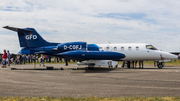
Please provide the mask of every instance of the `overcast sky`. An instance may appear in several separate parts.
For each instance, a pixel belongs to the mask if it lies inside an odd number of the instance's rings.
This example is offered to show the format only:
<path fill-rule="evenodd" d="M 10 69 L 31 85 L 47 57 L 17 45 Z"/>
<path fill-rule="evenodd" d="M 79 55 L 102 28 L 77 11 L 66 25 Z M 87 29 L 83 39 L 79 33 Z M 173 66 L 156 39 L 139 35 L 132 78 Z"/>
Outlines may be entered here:
<path fill-rule="evenodd" d="M 17 53 L 21 49 L 19 45 L 19 41 L 16 32 L 10 31 L 3 28 L 2 27 L 7 25 L 10 26 L 22 28 L 31 27 L 35 28 L 37 32 L 41 34 L 42 37 L 48 41 L 53 42 L 57 42 L 61 43 L 66 42 L 80 41 L 84 41 L 88 43 L 110 43 L 148 43 L 153 45 L 157 48 L 166 51 L 180 51 L 180 0 L 35 0 L 0 0 L 0 52 L 2 53 L 4 49 L 8 49 L 13 53 Z"/>

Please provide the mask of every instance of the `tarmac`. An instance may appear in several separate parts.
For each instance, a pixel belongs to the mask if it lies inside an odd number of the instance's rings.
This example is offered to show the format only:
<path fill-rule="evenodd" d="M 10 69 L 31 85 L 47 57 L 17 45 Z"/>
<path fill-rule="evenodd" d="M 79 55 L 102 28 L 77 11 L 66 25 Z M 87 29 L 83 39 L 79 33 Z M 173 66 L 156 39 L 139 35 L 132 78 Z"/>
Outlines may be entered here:
<path fill-rule="evenodd" d="M 35 97 L 39 96 L 62 97 L 118 97 L 127 96 L 129 97 L 134 96 L 145 97 L 168 96 L 180 96 L 180 66 L 166 66 L 162 69 L 158 69 L 158 68 L 150 65 L 144 66 L 144 69 L 130 69 L 118 67 L 119 68 L 98 67 L 93 70 L 87 70 L 89 69 L 80 65 L 79 70 L 71 70 L 78 66 L 75 64 L 70 64 L 68 67 L 63 64 L 46 64 L 46 66 L 52 66 L 55 68 L 52 70 L 46 70 L 46 67 L 41 66 L 37 65 L 35 70 L 33 64 L 28 64 L 26 65 L 12 65 L 6 68 L 0 68 L 0 97 L 9 96 Z M 61 66 L 65 70 L 60 70 Z"/>

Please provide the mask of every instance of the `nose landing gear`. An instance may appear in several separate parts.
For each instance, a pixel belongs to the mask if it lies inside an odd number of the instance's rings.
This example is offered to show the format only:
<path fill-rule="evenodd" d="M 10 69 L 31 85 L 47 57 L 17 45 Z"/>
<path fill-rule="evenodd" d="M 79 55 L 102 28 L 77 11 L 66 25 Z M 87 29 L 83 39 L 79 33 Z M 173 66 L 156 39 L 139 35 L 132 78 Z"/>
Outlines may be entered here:
<path fill-rule="evenodd" d="M 165 59 L 162 55 L 161 53 L 160 55 L 160 59 L 161 57 L 162 62 L 157 62 L 157 65 L 159 69 L 162 69 L 164 66 L 164 59 Z"/>
<path fill-rule="evenodd" d="M 164 66 L 164 62 L 157 62 L 157 65 L 159 69 L 162 69 Z"/>

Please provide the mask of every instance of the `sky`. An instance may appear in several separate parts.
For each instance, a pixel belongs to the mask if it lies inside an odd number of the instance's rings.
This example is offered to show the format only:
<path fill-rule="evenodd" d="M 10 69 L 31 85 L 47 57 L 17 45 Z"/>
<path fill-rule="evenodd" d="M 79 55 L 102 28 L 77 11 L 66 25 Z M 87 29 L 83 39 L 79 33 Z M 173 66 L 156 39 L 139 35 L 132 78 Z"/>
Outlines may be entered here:
<path fill-rule="evenodd" d="M 38 33 L 46 40 L 51 42 L 55 42 L 62 43 L 66 42 L 83 41 L 89 44 L 96 43 L 94 44 L 115 43 L 146 43 L 151 44 L 157 48 L 167 52 L 174 51 L 180 52 L 180 12 L 180 0 L 115 0 L 0 0 L 0 53 L 2 53 L 4 49 L 10 50 L 11 53 L 17 53 L 21 49 L 18 38 L 17 33 L 3 28 L 1 27 L 5 26 L 9 26 L 21 28 L 35 28 Z"/>

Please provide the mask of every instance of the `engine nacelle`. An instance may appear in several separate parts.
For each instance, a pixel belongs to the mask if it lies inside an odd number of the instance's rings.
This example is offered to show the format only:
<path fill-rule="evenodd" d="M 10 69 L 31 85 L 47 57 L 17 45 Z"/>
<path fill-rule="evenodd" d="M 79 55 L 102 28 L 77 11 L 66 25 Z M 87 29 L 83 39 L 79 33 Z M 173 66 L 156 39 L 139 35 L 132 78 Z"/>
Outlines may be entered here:
<path fill-rule="evenodd" d="M 81 66 L 82 65 L 88 65 L 101 66 L 114 66 L 118 65 L 118 61 L 106 60 L 85 60 L 87 61 L 77 62 L 77 65 Z"/>
<path fill-rule="evenodd" d="M 86 50 L 87 44 L 86 42 L 67 42 L 69 43 L 64 43 L 60 44 L 57 46 L 57 50 L 63 52 L 69 51 L 80 50 Z"/>

